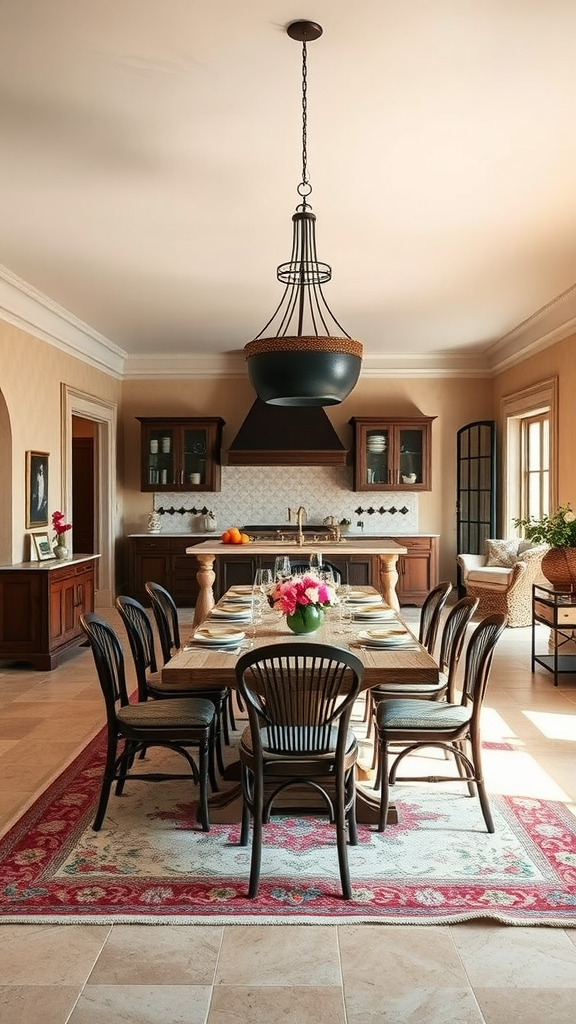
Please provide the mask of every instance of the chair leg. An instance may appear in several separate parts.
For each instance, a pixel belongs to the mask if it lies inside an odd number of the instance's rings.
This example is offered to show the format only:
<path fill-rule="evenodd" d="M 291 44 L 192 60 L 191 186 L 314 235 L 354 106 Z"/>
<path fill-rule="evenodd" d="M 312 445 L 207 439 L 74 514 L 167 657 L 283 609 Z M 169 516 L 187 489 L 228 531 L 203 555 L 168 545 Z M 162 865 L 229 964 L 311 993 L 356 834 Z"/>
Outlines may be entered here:
<path fill-rule="evenodd" d="M 471 742 L 472 750 L 472 762 L 474 766 L 476 785 L 482 811 L 488 833 L 492 834 L 496 831 L 484 782 L 481 755 L 481 744 L 480 737 L 473 737 Z"/>
<path fill-rule="evenodd" d="M 109 735 L 108 738 L 106 760 L 99 801 L 94 821 L 92 827 L 94 831 L 99 831 L 102 825 L 104 819 L 114 777 L 114 769 L 117 751 L 117 737 Z"/>
<path fill-rule="evenodd" d="M 250 827 L 250 811 L 248 803 L 248 789 L 250 781 L 247 769 L 243 764 L 241 768 L 242 776 L 242 789 L 243 799 L 242 806 L 241 827 L 239 845 L 243 846 L 247 846 L 249 837 Z"/>
<path fill-rule="evenodd" d="M 226 746 L 230 746 L 229 714 L 231 713 L 233 718 L 233 712 L 228 711 L 231 699 L 231 692 L 229 689 L 227 695 L 222 704 L 221 709 L 221 728 L 224 742 Z"/>
<path fill-rule="evenodd" d="M 208 771 L 210 756 L 209 752 L 211 744 L 210 737 L 200 742 L 199 749 L 199 801 L 200 819 L 203 831 L 206 832 L 210 831 L 208 800 Z"/>
<path fill-rule="evenodd" d="M 356 812 L 356 782 L 355 769 L 354 767 L 349 771 L 346 783 L 346 805 L 349 809 L 347 814 L 348 832 L 348 839 L 349 845 L 356 846 L 358 843 L 358 836 Z"/>
<path fill-rule="evenodd" d="M 219 788 L 217 784 L 214 765 L 214 757 L 217 743 L 216 722 L 216 716 L 215 714 L 210 727 L 209 750 L 207 772 L 212 792 L 218 792 Z"/>
<path fill-rule="evenodd" d="M 223 746 L 222 748 L 223 735 L 222 730 L 224 725 L 226 725 L 226 709 L 225 702 L 221 702 L 216 709 L 215 724 L 215 747 L 216 763 L 219 773 L 223 777 L 225 773 L 225 767 L 223 759 Z"/>
<path fill-rule="evenodd" d="M 336 779 L 335 818 L 339 867 L 343 898 L 347 900 L 352 898 L 347 846 L 348 844 L 347 826 L 345 808 L 346 780 L 341 777 Z"/>
<path fill-rule="evenodd" d="M 379 763 L 381 776 L 380 795 L 380 807 L 377 831 L 381 832 L 385 830 L 389 803 L 389 778 L 388 755 L 388 746 L 386 741 L 382 740 L 379 745 Z"/>
<path fill-rule="evenodd" d="M 258 770 L 253 777 L 254 793 L 252 817 L 252 846 L 249 888 L 248 895 L 250 899 L 258 896 L 261 862 L 263 821 L 264 786 L 262 772 Z"/>

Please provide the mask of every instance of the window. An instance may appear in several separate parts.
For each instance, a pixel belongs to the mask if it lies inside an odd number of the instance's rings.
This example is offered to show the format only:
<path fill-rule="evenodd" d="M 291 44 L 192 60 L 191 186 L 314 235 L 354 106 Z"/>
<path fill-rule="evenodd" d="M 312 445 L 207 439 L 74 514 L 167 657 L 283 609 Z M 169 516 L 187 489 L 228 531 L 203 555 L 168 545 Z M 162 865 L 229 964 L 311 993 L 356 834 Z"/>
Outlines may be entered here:
<path fill-rule="evenodd" d="M 557 449 L 557 378 L 553 378 L 502 399 L 503 448 L 502 498 L 502 537 L 514 536 L 513 519 L 532 515 L 537 517 L 557 505 L 557 476 L 556 471 Z"/>
<path fill-rule="evenodd" d="M 521 464 L 522 482 L 520 499 L 521 503 L 520 507 L 521 517 L 530 517 L 539 518 L 550 512 L 550 476 L 549 467 L 550 445 L 550 424 L 549 411 L 537 415 L 521 418 Z"/>

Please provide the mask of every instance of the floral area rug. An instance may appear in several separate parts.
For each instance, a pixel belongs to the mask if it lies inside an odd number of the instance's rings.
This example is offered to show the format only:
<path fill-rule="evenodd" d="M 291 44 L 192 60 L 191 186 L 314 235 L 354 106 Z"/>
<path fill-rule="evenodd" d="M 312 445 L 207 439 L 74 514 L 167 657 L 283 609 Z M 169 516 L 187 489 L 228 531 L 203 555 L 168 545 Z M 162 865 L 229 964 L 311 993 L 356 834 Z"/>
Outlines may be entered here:
<path fill-rule="evenodd" d="M 348 848 L 354 899 L 341 899 L 334 828 L 322 818 L 278 817 L 265 827 L 260 894 L 255 901 L 246 898 L 251 848 L 238 847 L 239 825 L 213 825 L 209 834 L 200 832 L 195 820 L 194 788 L 185 782 L 127 783 L 122 798 L 112 794 L 102 830 L 96 834 L 91 827 L 102 774 L 105 738 L 97 736 L 0 841 L 0 922 L 116 923 L 363 923 L 440 924 L 485 917 L 507 924 L 569 926 L 576 922 L 576 819 L 563 804 L 534 799 L 492 796 L 491 801 L 496 827 L 494 836 L 486 833 L 477 798 L 469 798 L 460 783 L 442 789 L 437 785 L 395 787 L 394 794 L 401 822 L 379 835 L 368 826 L 359 826 L 359 845 Z M 156 749 L 148 755 L 156 762 L 175 755 Z"/>

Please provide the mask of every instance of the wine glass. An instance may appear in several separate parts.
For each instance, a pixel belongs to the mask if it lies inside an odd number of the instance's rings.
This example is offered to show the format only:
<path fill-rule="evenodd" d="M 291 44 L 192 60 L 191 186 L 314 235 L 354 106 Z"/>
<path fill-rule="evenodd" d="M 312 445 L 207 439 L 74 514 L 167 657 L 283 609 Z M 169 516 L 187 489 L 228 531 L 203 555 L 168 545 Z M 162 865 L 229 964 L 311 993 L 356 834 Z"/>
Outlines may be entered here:
<path fill-rule="evenodd" d="M 313 550 L 310 554 L 309 559 L 310 569 L 320 575 L 322 568 L 322 553 Z"/>
<path fill-rule="evenodd" d="M 274 570 L 274 578 L 277 580 L 281 580 L 290 577 L 291 573 L 291 568 L 289 556 L 280 556 L 275 559 Z"/>
<path fill-rule="evenodd" d="M 271 569 L 266 569 L 258 568 L 255 573 L 253 587 L 259 589 L 263 594 L 267 594 L 273 583 L 273 575 Z"/>

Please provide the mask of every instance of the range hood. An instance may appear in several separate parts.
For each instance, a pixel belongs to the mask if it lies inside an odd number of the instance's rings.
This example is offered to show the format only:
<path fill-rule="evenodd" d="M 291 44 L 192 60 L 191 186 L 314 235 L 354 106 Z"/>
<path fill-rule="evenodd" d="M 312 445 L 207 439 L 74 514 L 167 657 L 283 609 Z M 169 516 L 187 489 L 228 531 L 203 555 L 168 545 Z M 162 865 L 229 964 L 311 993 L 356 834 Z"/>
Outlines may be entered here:
<path fill-rule="evenodd" d="M 322 407 L 286 407 L 269 405 L 257 397 L 227 452 L 227 465 L 246 466 L 345 465 L 348 453 Z"/>

